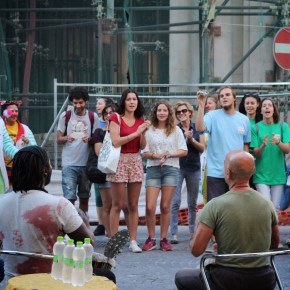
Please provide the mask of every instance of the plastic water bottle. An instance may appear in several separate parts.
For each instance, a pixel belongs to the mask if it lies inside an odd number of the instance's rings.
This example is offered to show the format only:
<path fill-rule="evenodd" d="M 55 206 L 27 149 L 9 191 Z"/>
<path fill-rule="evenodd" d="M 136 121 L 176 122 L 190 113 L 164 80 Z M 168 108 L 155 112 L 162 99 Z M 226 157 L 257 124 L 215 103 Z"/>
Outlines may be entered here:
<path fill-rule="evenodd" d="M 84 266 L 86 253 L 82 242 L 77 242 L 77 247 L 74 249 L 73 254 L 73 258 L 74 266 L 72 272 L 72 277 L 71 281 L 73 286 L 83 286 L 85 282 L 85 271 Z"/>
<path fill-rule="evenodd" d="M 53 249 L 53 262 L 51 272 L 52 277 L 57 280 L 58 279 L 62 279 L 62 275 L 63 259 L 63 253 L 65 246 L 62 235 L 57 237 L 57 242 L 54 244 Z"/>
<path fill-rule="evenodd" d="M 71 279 L 73 267 L 73 252 L 75 248 L 74 241 L 75 240 L 69 239 L 67 244 L 64 249 L 63 256 L 63 262 L 62 277 L 62 281 L 65 283 L 71 283 Z"/>
<path fill-rule="evenodd" d="M 85 242 L 83 246 L 85 250 L 86 254 L 85 261 L 85 280 L 86 282 L 91 280 L 92 278 L 93 269 L 92 264 L 92 259 L 93 247 L 90 242 L 92 240 L 89 238 L 85 238 Z"/>

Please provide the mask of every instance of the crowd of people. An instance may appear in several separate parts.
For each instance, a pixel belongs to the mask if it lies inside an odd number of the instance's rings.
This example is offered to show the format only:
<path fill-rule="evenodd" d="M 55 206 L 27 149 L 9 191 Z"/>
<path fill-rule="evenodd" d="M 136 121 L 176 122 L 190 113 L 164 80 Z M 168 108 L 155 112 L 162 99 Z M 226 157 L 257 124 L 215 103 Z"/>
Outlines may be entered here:
<path fill-rule="evenodd" d="M 157 200 L 160 194 L 160 250 L 171 251 L 178 242 L 179 209 L 181 204 L 182 189 L 184 182 L 187 190 L 189 233 L 192 254 L 197 256 L 203 253 L 209 245 L 220 253 L 237 253 L 253 251 L 268 251 L 272 240 L 272 248 L 278 247 L 277 215 L 284 186 L 286 182 L 285 155 L 290 152 L 290 130 L 288 124 L 280 121 L 279 112 L 273 100 L 269 98 L 260 99 L 258 93 L 250 92 L 245 94 L 236 112 L 237 95 L 231 87 L 225 86 L 218 90 L 217 95 L 197 91 L 198 109 L 193 123 L 194 110 L 192 105 L 184 100 L 172 105 L 163 99 L 153 104 L 148 119 L 144 118 L 145 108 L 137 92 L 131 89 L 124 90 L 117 105 L 112 99 L 102 97 L 97 100 L 96 112 L 86 109 L 90 96 L 84 87 L 74 87 L 68 95 L 74 109 L 60 114 L 57 130 L 57 143 L 62 145 L 62 180 L 63 198 L 50 197 L 44 188 L 50 180 L 51 168 L 48 157 L 44 150 L 37 146 L 31 130 L 17 120 L 19 103 L 10 100 L 2 104 L 2 118 L 0 122 L 0 146 L 6 155 L 0 159 L 0 191 L 3 195 L 0 200 L 0 235 L 4 249 L 46 253 L 51 253 L 53 243 L 57 235 L 68 234 L 71 238 L 90 237 L 107 234 L 108 239 L 118 232 L 121 211 L 123 211 L 130 234 L 130 250 L 135 253 L 157 249 L 155 229 Z M 87 214 L 92 183 L 86 174 L 86 165 L 90 150 L 99 155 L 105 135 L 110 134 L 113 146 L 120 147 L 120 159 L 115 173 L 106 175 L 106 182 L 94 184 L 99 225 L 92 234 L 84 224 L 74 207 L 77 199 L 80 210 Z M 49 272 L 48 264 L 40 263 L 32 267 L 32 260 L 23 258 L 5 260 L 5 275 L 4 285 L 9 277 L 30 272 Z M 137 239 L 139 215 L 138 207 L 141 188 L 143 181 L 146 189 L 146 223 L 148 230 L 148 237 L 143 246 L 138 244 Z M 203 289 L 197 272 L 182 270 L 176 274 L 177 289 L 189 289 L 194 284 Z M 247 244 L 250 232 L 256 230 L 251 227 L 252 213 L 263 212 L 259 217 L 260 233 L 256 242 Z M 267 267 L 263 273 L 259 272 L 260 278 L 267 277 L 271 280 L 272 273 L 266 262 L 240 263 L 241 269 Z M 16 205 L 17 211 L 8 211 L 16 225 L 5 224 L 2 209 L 11 207 Z M 204 195 L 205 206 L 197 220 L 197 200 L 200 187 Z M 242 229 L 245 239 L 241 242 L 234 228 Z M 144 181 L 143 158 L 146 162 L 146 176 Z M 30 174 L 34 165 L 39 175 Z M 218 267 L 216 275 L 222 275 L 224 270 Z M 31 160 L 24 166 L 17 165 L 25 160 Z M 235 267 L 230 262 L 220 267 Z M 40 223 L 33 218 L 43 216 Z M 20 216 L 26 218 L 17 222 Z M 53 216 L 47 213 L 53 210 Z"/>

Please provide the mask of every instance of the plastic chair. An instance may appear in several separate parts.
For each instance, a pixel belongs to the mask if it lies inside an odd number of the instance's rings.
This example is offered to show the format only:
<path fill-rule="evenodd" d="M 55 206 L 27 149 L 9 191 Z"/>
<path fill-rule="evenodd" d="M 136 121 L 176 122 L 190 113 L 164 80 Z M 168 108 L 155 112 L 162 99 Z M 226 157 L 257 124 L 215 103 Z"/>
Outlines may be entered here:
<path fill-rule="evenodd" d="M 276 279 L 280 290 L 283 290 L 284 288 L 278 273 L 274 260 L 275 256 L 289 254 L 290 250 L 278 250 L 274 251 L 255 253 L 234 254 L 204 254 L 201 259 L 200 262 L 200 268 L 202 276 L 204 280 L 205 285 L 207 289 L 207 290 L 211 290 L 210 286 L 209 285 L 208 279 L 206 275 L 206 267 L 205 263 L 207 259 L 219 258 L 223 259 L 224 258 L 254 258 L 267 257 L 271 257 L 270 260 L 271 260 L 271 264 L 275 272 Z"/>

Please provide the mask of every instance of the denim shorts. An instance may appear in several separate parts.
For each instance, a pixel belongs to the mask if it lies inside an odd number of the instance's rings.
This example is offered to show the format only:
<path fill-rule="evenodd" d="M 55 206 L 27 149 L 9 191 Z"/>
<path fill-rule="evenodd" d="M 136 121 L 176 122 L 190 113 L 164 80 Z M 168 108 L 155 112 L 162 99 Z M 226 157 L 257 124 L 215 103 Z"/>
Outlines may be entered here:
<path fill-rule="evenodd" d="M 106 181 L 105 183 L 97 184 L 98 188 L 101 189 L 107 189 L 111 187 L 110 182 Z"/>
<path fill-rule="evenodd" d="M 146 178 L 145 187 L 157 187 L 161 188 L 163 186 L 176 186 L 178 181 L 178 174 L 180 169 L 176 167 L 165 165 L 163 166 L 152 166 L 147 168 L 146 174 Z"/>
<path fill-rule="evenodd" d="M 77 200 L 77 196 L 80 198 L 89 198 L 90 196 L 91 183 L 87 177 L 86 172 L 86 166 L 66 166 L 62 168 L 62 186 L 64 197 L 69 200 Z"/>

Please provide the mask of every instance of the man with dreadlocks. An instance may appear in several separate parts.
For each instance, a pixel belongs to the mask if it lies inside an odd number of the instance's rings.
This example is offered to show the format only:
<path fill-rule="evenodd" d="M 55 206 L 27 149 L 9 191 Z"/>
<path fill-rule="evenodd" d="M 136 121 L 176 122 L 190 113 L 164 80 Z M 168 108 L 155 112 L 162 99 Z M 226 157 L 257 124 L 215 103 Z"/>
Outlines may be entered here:
<path fill-rule="evenodd" d="M 34 253 L 51 254 L 53 251 L 53 246 L 58 236 L 67 234 L 70 238 L 76 241 L 80 241 L 87 237 L 94 241 L 94 237 L 84 223 L 73 204 L 68 200 L 63 197 L 55 196 L 48 194 L 44 187 L 50 182 L 52 170 L 48 156 L 46 151 L 40 147 L 36 146 L 29 146 L 21 149 L 14 157 L 11 177 L 14 190 L 0 197 L 0 240 L 3 240 L 3 249 L 6 250 L 30 252 Z M 5 277 L 0 286 L 1 290 L 6 284 L 8 279 L 14 276 L 19 275 L 35 273 L 49 273 L 51 269 L 51 261 L 25 257 L 21 256 L 5 256 L 4 264 L 5 270 Z"/>

